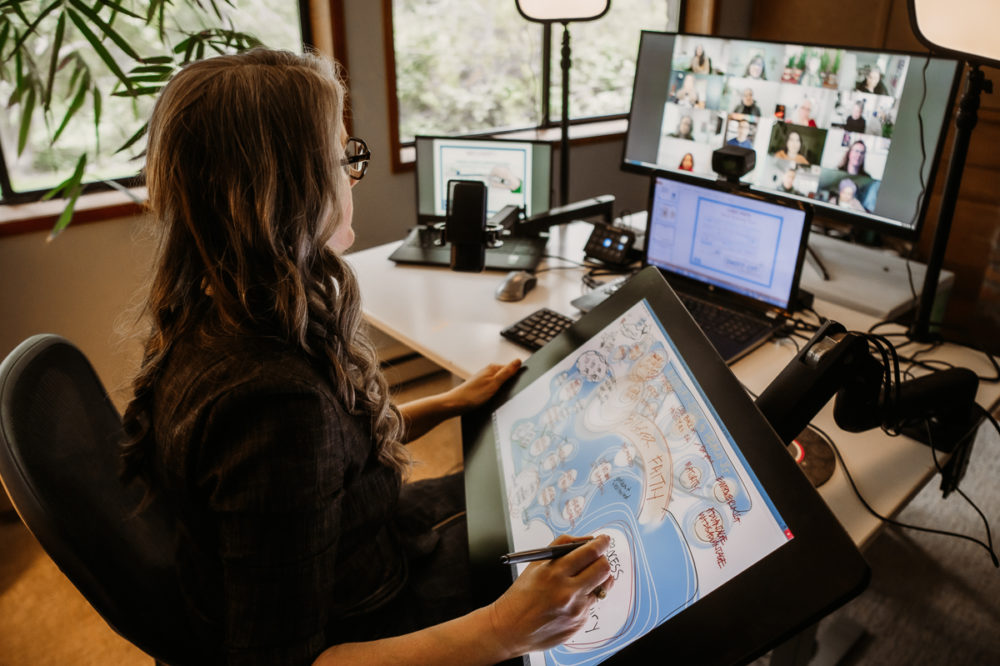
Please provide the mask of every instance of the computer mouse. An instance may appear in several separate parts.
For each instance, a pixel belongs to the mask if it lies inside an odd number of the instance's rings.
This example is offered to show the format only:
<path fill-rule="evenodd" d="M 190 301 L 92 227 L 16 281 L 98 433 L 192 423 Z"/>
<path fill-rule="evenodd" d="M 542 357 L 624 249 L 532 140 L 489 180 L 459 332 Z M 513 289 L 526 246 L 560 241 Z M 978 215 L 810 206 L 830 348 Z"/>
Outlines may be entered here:
<path fill-rule="evenodd" d="M 523 299 L 537 284 L 537 279 L 531 272 L 523 271 L 510 271 L 496 290 L 495 295 L 496 299 L 502 301 L 518 301 Z"/>

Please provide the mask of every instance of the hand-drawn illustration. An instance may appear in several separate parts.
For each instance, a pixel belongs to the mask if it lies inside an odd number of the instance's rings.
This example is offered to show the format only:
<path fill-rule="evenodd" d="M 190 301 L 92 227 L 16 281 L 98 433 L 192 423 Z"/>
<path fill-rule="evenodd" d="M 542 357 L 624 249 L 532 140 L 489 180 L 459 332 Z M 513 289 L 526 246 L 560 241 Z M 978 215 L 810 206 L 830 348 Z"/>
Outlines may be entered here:
<path fill-rule="evenodd" d="M 792 538 L 732 439 L 646 301 L 640 302 L 498 409 L 493 415 L 513 549 L 542 547 L 559 534 L 608 534 L 612 539 L 610 559 L 616 582 L 607 597 L 595 604 L 587 625 L 563 646 L 529 657 L 532 664 L 579 666 L 599 663 L 723 584 Z"/>

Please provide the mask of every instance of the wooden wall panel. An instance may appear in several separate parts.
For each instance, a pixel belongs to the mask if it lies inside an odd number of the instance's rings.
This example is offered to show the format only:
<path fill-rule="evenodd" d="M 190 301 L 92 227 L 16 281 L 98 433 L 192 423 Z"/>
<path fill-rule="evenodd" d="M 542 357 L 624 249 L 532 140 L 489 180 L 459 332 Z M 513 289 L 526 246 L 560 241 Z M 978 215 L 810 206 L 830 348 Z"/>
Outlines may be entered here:
<path fill-rule="evenodd" d="M 997 93 L 983 96 L 977 125 L 973 132 L 945 259 L 945 268 L 956 273 L 956 281 L 945 320 L 951 331 L 956 331 L 961 339 L 988 341 L 992 350 L 1000 354 L 1000 317 L 981 317 L 984 307 L 1000 311 L 1000 303 L 978 303 L 980 290 L 993 236 L 1000 224 L 1000 71 L 986 67 L 986 75 L 997 87 Z M 781 3 L 758 0 L 755 4 L 750 35 L 764 39 L 789 40 L 914 51 L 925 50 L 912 32 L 906 0 L 842 0 L 820 3 L 810 0 L 793 0 Z M 926 261 L 932 243 L 954 132 L 953 112 L 930 200 L 924 228 L 916 248 L 916 257 Z M 965 87 L 964 78 L 959 93 L 959 99 Z"/>

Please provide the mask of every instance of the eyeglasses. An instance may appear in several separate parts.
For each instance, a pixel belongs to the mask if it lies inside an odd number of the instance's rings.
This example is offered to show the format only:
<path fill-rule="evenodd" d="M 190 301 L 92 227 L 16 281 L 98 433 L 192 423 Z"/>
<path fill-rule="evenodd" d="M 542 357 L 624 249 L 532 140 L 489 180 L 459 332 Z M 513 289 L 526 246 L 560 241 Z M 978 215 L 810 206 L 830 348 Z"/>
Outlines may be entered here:
<path fill-rule="evenodd" d="M 359 138 L 353 137 L 349 137 L 345 147 L 345 157 L 342 163 L 351 179 L 356 180 L 361 180 L 364 176 L 372 156 L 365 141 Z"/>

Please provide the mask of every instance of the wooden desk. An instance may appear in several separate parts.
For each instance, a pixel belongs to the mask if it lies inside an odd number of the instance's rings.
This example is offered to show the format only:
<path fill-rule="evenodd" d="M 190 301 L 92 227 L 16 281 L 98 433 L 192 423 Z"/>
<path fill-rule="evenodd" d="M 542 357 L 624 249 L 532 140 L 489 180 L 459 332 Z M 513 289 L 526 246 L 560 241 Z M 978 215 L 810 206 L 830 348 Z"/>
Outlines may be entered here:
<path fill-rule="evenodd" d="M 500 337 L 499 330 L 543 306 L 574 317 L 580 315 L 569 302 L 586 291 L 580 280 L 584 270 L 559 259 L 548 259 L 541 269 L 562 266 L 571 268 L 540 271 L 537 287 L 518 303 L 497 302 L 493 293 L 505 275 L 497 272 L 459 273 L 446 268 L 401 266 L 387 259 L 398 243 L 392 243 L 351 254 L 347 258 L 359 276 L 366 319 L 370 324 L 407 345 L 459 377 L 467 378 L 489 363 L 504 363 L 516 358 L 526 359 L 530 353 Z M 903 437 L 888 437 L 878 430 L 855 434 L 842 431 L 834 424 L 831 401 L 812 422 L 833 437 L 864 497 L 882 515 L 895 516 L 936 472 L 929 447 Z M 820 487 L 820 493 L 856 543 L 863 547 L 876 533 L 882 522 L 864 510 L 839 466 L 831 479 Z M 749 390 L 758 395 L 796 354 L 791 341 L 768 343 L 732 366 L 733 372 Z M 550 254 L 578 261 L 592 225 L 579 223 L 554 230 L 548 248 Z M 927 357 L 970 368 L 982 376 L 990 376 L 994 370 L 983 355 L 958 345 L 945 345 Z M 853 330 L 866 331 L 876 319 L 832 303 L 817 301 L 815 311 Z M 979 404 L 990 407 L 1000 394 L 1000 385 L 980 384 L 978 399 Z"/>

